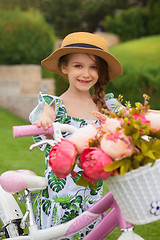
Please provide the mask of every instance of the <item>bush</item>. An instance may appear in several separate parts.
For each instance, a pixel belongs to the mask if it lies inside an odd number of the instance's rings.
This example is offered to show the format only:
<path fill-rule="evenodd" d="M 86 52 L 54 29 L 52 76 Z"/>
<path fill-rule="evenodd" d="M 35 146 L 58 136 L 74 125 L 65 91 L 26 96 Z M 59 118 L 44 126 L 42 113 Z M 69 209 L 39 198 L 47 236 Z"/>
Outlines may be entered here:
<path fill-rule="evenodd" d="M 115 14 L 113 17 L 109 16 L 106 17 L 102 23 L 103 28 L 104 26 L 105 31 L 115 33 L 119 35 L 122 41 L 124 41 L 135 38 L 138 38 L 146 35 L 146 31 L 145 26 L 146 24 L 147 12 L 142 9 L 138 7 L 134 7 L 127 10 L 121 10 L 119 14 Z"/>
<path fill-rule="evenodd" d="M 40 64 L 40 61 L 51 53 L 53 49 L 54 38 L 51 29 L 42 16 L 39 11 L 31 11 L 23 12 L 18 9 L 11 11 L 0 10 L 0 43 L 1 41 L 0 48 L 0 64 Z"/>
<path fill-rule="evenodd" d="M 156 0 L 158 1 L 153 0 L 149 0 L 149 15 L 148 28 L 150 35 L 156 34 L 160 34 L 160 26 L 159 28 L 160 20 L 160 1 Z"/>
<path fill-rule="evenodd" d="M 120 94 L 124 96 L 124 100 L 123 105 L 126 101 L 130 101 L 133 107 L 133 104 L 138 101 L 143 102 L 143 94 L 145 93 L 149 95 L 150 99 L 149 103 L 150 103 L 152 109 L 160 109 L 159 102 L 160 77 L 159 66 L 155 66 L 145 67 L 138 69 L 133 68 L 133 65 L 128 63 L 127 65 L 123 66 L 123 75 L 111 81 L 106 87 L 106 92 L 113 92 L 116 98 Z"/>

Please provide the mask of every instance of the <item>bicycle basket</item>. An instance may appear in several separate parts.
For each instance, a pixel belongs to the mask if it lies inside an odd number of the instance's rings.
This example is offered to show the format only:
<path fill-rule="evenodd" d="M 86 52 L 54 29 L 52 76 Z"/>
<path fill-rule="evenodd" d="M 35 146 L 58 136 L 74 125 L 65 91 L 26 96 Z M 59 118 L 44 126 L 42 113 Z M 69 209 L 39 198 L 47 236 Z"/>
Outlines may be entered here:
<path fill-rule="evenodd" d="M 160 219 L 160 184 L 159 186 L 160 180 L 160 160 L 159 158 L 151 168 L 151 164 L 147 164 L 146 166 L 131 171 L 122 176 L 119 175 L 115 176 L 111 176 L 105 181 L 109 189 L 112 193 L 119 206 L 123 213 L 126 220 L 127 221 L 133 224 L 140 225 L 149 223 Z"/>

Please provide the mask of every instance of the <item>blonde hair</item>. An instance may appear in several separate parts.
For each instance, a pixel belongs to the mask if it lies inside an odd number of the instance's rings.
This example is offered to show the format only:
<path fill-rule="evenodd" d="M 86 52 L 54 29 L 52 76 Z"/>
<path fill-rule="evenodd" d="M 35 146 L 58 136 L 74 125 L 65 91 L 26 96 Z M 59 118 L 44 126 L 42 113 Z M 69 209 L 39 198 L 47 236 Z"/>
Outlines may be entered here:
<path fill-rule="evenodd" d="M 94 86 L 93 88 L 94 88 L 93 94 L 92 98 L 94 102 L 98 108 L 99 111 L 103 113 L 103 110 L 101 109 L 107 109 L 107 106 L 105 100 L 105 94 L 104 90 L 105 86 L 109 81 L 108 65 L 106 61 L 101 58 L 97 56 L 95 56 L 96 60 L 97 70 L 98 68 L 98 74 L 99 78 L 97 82 Z M 71 54 L 67 54 L 67 55 L 62 56 L 59 60 L 58 66 L 60 70 L 62 65 L 63 64 L 68 65 L 68 56 Z"/>

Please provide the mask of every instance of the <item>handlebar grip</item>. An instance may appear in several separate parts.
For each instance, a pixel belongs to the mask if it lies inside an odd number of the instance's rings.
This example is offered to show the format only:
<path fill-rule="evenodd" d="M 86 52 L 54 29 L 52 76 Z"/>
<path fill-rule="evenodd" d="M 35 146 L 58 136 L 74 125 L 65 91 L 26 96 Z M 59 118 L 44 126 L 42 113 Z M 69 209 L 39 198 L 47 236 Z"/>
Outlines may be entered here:
<path fill-rule="evenodd" d="M 24 125 L 20 126 L 14 126 L 13 129 L 13 134 L 14 138 L 21 137 L 29 136 L 40 135 L 46 134 L 50 135 L 53 134 L 53 126 L 49 128 L 46 130 L 41 126 L 42 127 L 38 127 L 35 125 Z"/>

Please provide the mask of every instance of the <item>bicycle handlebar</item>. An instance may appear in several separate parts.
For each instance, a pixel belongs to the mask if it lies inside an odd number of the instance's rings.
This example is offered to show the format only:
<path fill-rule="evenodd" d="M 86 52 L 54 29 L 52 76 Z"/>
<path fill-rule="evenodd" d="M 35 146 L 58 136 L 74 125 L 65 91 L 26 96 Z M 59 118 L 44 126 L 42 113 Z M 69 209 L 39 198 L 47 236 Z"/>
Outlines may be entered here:
<path fill-rule="evenodd" d="M 13 134 L 14 138 L 28 136 L 38 135 L 49 134 L 47 135 L 53 134 L 53 126 L 51 127 L 46 130 L 41 126 L 42 127 L 37 127 L 37 125 L 23 125 L 21 126 L 14 126 L 13 129 Z"/>
<path fill-rule="evenodd" d="M 41 126 L 42 127 L 37 127 L 37 125 L 28 125 L 14 126 L 13 129 L 13 134 L 14 138 L 21 137 L 29 136 L 40 135 L 52 135 L 54 132 L 54 128 L 56 131 L 57 127 L 59 128 L 61 132 L 68 132 L 72 133 L 76 131 L 77 129 L 77 128 L 68 124 L 53 123 L 53 126 L 52 126 L 46 130 Z"/>

